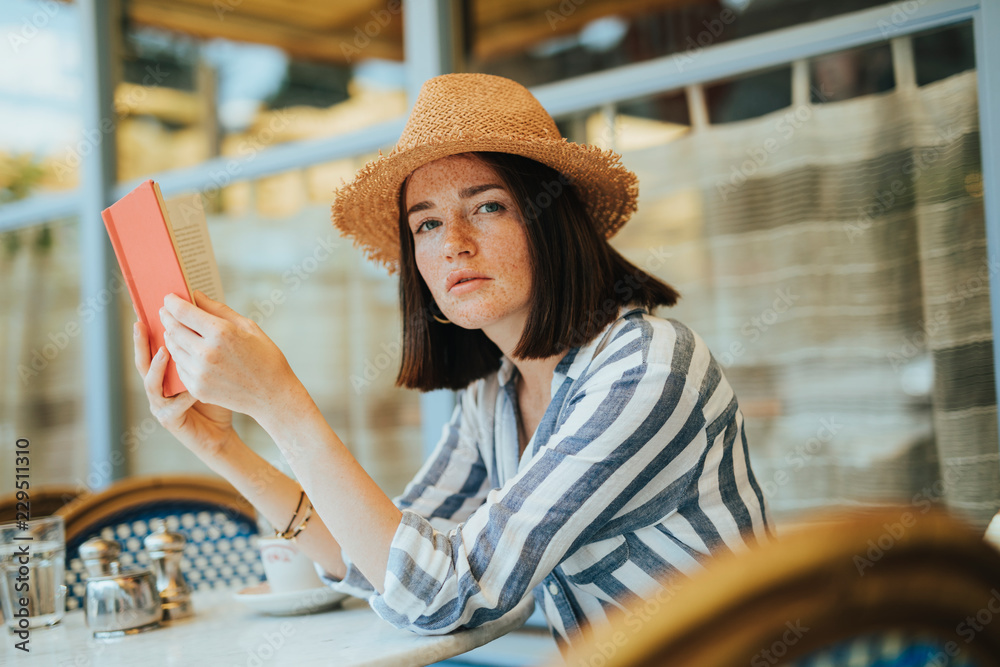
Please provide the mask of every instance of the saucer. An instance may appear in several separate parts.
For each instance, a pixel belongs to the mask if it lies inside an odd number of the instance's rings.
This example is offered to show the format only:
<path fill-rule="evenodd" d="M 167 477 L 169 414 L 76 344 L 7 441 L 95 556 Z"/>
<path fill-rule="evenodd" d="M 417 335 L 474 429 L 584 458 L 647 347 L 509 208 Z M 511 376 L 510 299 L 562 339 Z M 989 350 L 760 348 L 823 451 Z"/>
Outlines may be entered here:
<path fill-rule="evenodd" d="M 274 615 L 299 615 L 327 610 L 335 606 L 349 595 L 334 590 L 327 586 L 284 593 L 272 593 L 269 585 L 266 581 L 260 584 L 245 588 L 232 595 L 234 599 L 246 605 L 256 612 Z"/>

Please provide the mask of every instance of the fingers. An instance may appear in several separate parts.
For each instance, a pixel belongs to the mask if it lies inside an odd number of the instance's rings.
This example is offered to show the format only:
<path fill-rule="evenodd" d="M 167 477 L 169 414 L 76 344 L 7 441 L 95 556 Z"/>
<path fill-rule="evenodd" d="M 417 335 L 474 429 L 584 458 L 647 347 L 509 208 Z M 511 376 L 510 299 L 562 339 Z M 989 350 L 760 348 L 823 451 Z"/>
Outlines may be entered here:
<path fill-rule="evenodd" d="M 253 320 L 242 316 L 237 312 L 223 303 L 213 300 L 204 293 L 199 290 L 195 290 L 194 294 L 197 305 L 208 313 L 235 326 L 236 333 L 242 337 L 253 336 L 260 332 Z"/>
<path fill-rule="evenodd" d="M 169 350 L 162 346 L 153 357 L 148 366 L 148 371 L 144 377 L 143 384 L 153 412 L 162 425 L 168 426 L 171 418 L 182 414 L 197 400 L 187 391 L 170 398 L 164 397 L 162 391 L 164 377 L 167 364 L 170 358 Z"/>
<path fill-rule="evenodd" d="M 159 313 L 160 319 L 165 328 L 164 338 L 165 342 L 169 341 L 170 352 L 176 356 L 179 349 L 189 353 L 193 353 L 197 351 L 197 347 L 202 339 L 200 335 L 193 331 L 178 320 L 164 307 L 160 309 Z"/>
<path fill-rule="evenodd" d="M 152 413 L 163 427 L 170 429 L 176 428 L 179 423 L 183 423 L 183 416 L 197 400 L 188 390 L 170 398 L 163 397 L 163 379 L 170 354 L 166 347 L 161 347 L 150 360 L 148 337 L 145 326 L 140 322 L 135 322 L 134 328 L 135 364 L 143 378 L 143 384 Z"/>
<path fill-rule="evenodd" d="M 198 306 L 211 314 L 234 323 L 238 323 L 242 316 L 231 308 L 223 303 L 214 300 L 199 290 L 195 290 L 195 299 Z"/>
<path fill-rule="evenodd" d="M 218 328 L 219 324 L 217 316 L 202 309 L 174 294 L 167 294 L 164 299 L 164 309 L 177 321 L 202 336 L 206 336 L 212 331 Z"/>
<path fill-rule="evenodd" d="M 194 355 L 182 347 L 177 346 L 171 336 L 169 339 L 165 339 L 165 345 L 168 357 L 172 358 L 175 363 L 178 373 L 185 385 L 189 385 L 189 378 L 182 375 L 184 369 L 191 368 L 191 363 L 197 360 L 193 359 Z"/>
<path fill-rule="evenodd" d="M 133 326 L 134 342 L 134 359 L 135 365 L 141 376 L 145 377 L 149 370 L 150 362 L 150 355 L 148 337 L 144 326 L 140 321 L 136 321 Z"/>
<path fill-rule="evenodd" d="M 149 363 L 148 370 L 144 377 L 143 386 L 151 402 L 156 398 L 163 399 L 162 388 L 164 375 L 169 355 L 165 347 L 160 347 Z"/>

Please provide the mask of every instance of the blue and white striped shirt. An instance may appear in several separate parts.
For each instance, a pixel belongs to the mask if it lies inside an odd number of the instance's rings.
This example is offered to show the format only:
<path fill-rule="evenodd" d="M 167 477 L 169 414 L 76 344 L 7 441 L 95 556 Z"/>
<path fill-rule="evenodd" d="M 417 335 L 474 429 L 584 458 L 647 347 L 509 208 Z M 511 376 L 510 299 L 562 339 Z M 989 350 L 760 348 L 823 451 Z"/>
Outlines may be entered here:
<path fill-rule="evenodd" d="M 773 537 L 768 508 L 750 467 L 742 414 L 733 391 L 702 338 L 678 321 L 651 316 L 645 308 L 628 306 L 594 341 L 568 351 L 553 373 L 550 403 L 520 460 L 516 418 L 515 365 L 505 356 L 498 371 L 460 391 L 458 404 L 437 448 L 396 502 L 403 518 L 392 540 L 383 594 L 379 595 L 344 553 L 349 570 L 343 581 L 322 577 L 333 588 L 368 599 L 375 612 L 390 623 L 423 634 L 437 634 L 494 620 L 511 609 L 530 591 L 535 595 L 562 652 L 586 625 L 606 622 L 611 608 L 626 608 L 661 591 L 665 581 L 698 571 L 705 556 L 743 549 Z"/>

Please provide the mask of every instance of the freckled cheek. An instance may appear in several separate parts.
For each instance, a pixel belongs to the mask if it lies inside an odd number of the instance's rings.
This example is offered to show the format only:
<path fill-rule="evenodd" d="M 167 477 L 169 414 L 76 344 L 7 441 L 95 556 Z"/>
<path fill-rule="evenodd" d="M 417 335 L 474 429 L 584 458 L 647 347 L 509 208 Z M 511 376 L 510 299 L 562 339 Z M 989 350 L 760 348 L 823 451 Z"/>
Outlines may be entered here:
<path fill-rule="evenodd" d="M 443 280 L 440 274 L 439 266 L 432 260 L 433 255 L 425 247 L 415 250 L 414 257 L 419 273 L 431 290 L 433 296 L 436 292 L 435 286 Z"/>

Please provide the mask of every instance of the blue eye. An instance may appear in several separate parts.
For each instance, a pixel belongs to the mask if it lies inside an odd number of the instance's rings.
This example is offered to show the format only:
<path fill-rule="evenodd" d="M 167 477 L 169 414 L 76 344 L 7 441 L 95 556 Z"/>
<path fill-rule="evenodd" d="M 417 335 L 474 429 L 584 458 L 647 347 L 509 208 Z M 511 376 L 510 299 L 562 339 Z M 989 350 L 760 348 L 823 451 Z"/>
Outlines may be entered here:
<path fill-rule="evenodd" d="M 499 203 L 495 202 L 489 202 L 480 206 L 480 210 L 486 213 L 490 213 L 499 212 L 503 207 Z"/>
<path fill-rule="evenodd" d="M 424 228 L 427 225 L 433 224 L 435 226 L 442 224 L 439 220 L 432 220 L 434 219 L 425 221 L 418 226 L 416 233 L 420 233 Z M 432 226 L 427 228 L 428 230 L 435 228 Z"/>

